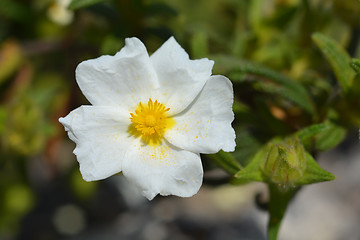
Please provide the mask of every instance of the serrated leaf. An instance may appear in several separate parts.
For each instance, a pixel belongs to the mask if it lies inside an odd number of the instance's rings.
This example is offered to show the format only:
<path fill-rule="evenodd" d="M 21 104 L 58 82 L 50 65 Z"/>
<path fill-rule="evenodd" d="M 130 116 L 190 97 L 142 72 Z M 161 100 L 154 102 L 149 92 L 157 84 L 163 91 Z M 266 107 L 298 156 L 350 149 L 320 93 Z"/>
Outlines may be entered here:
<path fill-rule="evenodd" d="M 68 9 L 73 10 L 77 10 L 83 8 L 88 7 L 92 5 L 107 1 L 108 0 L 71 0 L 73 1 L 69 4 Z"/>
<path fill-rule="evenodd" d="M 350 61 L 350 57 L 344 49 L 336 42 L 332 39 L 320 33 L 316 33 L 312 35 L 313 42 L 314 41 L 329 62 L 343 91 L 346 93 L 352 85 L 353 79 L 355 75 L 354 70 L 349 66 Z"/>
<path fill-rule="evenodd" d="M 231 153 L 222 151 L 221 151 L 216 154 L 208 155 L 208 157 L 209 157 L 215 161 L 218 165 L 226 171 L 231 174 L 234 174 L 238 172 L 242 167 L 239 162 L 236 161 L 236 160 Z"/>

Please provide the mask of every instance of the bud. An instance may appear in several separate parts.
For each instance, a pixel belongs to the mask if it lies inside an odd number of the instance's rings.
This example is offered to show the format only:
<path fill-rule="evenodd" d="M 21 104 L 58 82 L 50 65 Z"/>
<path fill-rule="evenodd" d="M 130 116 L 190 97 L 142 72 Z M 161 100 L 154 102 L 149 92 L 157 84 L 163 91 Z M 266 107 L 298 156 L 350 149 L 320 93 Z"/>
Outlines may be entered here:
<path fill-rule="evenodd" d="M 277 145 L 273 144 L 269 145 L 268 155 L 264 158 L 264 162 L 262 170 L 263 174 L 268 178 L 268 181 L 278 185 L 279 189 L 282 191 L 286 191 L 290 188 L 295 187 L 297 182 L 301 179 L 305 170 L 306 164 L 305 155 L 305 151 L 303 146 L 297 138 L 292 138 L 282 143 Z"/>

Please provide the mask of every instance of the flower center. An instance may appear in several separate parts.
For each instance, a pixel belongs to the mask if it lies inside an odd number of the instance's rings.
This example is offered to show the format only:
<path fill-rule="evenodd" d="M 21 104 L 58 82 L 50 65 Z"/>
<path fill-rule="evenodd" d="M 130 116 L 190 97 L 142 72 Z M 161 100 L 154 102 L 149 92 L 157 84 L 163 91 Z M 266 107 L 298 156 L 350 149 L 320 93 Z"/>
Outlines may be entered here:
<path fill-rule="evenodd" d="M 153 127 L 155 126 L 157 122 L 156 123 L 156 118 L 152 115 L 147 115 L 145 118 L 145 125 L 150 126 L 148 127 Z"/>
<path fill-rule="evenodd" d="M 173 119 L 167 113 L 170 109 L 165 107 L 165 105 L 158 102 L 157 103 L 157 99 L 154 103 L 151 98 L 150 98 L 147 104 L 139 103 L 134 113 L 130 113 L 130 119 L 132 123 L 129 127 L 129 133 L 136 137 L 140 137 L 146 144 L 151 144 L 156 145 L 160 144 L 164 134 L 166 130 L 172 127 L 175 123 Z"/>

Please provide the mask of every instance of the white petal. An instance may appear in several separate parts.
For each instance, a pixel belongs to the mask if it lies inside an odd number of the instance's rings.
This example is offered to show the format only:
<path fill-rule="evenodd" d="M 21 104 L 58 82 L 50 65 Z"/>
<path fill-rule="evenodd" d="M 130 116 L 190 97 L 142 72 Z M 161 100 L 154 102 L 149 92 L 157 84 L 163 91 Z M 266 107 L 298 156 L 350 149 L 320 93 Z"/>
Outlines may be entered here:
<path fill-rule="evenodd" d="M 168 130 L 165 134 L 165 138 L 171 143 L 179 148 L 199 153 L 216 153 L 221 149 L 225 151 L 234 151 L 235 147 L 235 132 L 231 125 L 234 118 L 234 115 L 232 110 L 233 98 L 233 91 L 231 82 L 225 76 L 211 76 L 196 100 L 185 111 L 173 117 L 176 123 L 174 127 Z"/>
<path fill-rule="evenodd" d="M 179 149 L 167 143 L 166 142 L 159 146 L 143 145 L 140 141 L 132 147 L 131 153 L 123 163 L 122 168 L 124 176 L 138 188 L 144 196 L 151 200 L 158 194 L 165 195 L 174 195 L 184 197 L 189 197 L 198 192 L 202 182 L 203 173 L 200 156 L 197 154 Z"/>
<path fill-rule="evenodd" d="M 130 120 L 127 112 L 120 109 L 112 107 L 90 106 L 82 106 L 69 113 L 66 117 L 58 119 L 64 126 L 66 131 L 68 131 L 69 138 L 77 144 L 74 152 L 80 165 L 80 170 L 85 181 L 92 181 L 106 178 L 121 171 L 122 160 L 126 158 L 127 150 L 131 140 L 127 133 Z"/>
<path fill-rule="evenodd" d="M 117 105 L 128 109 L 137 105 L 140 101 L 147 102 L 150 96 L 150 89 L 157 88 L 158 85 L 156 73 L 151 63 L 145 47 L 139 39 L 135 38 L 128 38 L 125 43 L 125 47 L 114 56 L 102 56 L 98 58 L 85 61 L 79 64 L 76 70 L 76 78 L 79 86 L 83 93 L 91 104 L 104 106 Z"/>
<path fill-rule="evenodd" d="M 197 60 L 190 60 L 188 55 L 185 51 L 176 41 L 172 36 L 171 38 L 164 43 L 150 58 L 156 70 L 160 87 L 157 93 L 157 100 L 164 104 L 170 108 L 169 114 L 175 114 L 182 111 L 191 103 L 201 90 L 207 80 L 210 76 L 214 62 L 205 58 Z"/>

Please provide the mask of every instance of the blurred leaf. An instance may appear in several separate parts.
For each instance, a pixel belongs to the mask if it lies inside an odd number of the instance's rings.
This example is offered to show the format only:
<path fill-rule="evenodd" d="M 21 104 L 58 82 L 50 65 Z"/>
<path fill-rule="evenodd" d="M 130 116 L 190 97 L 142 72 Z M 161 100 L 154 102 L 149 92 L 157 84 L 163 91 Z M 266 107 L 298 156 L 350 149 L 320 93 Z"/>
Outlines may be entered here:
<path fill-rule="evenodd" d="M 353 101 L 358 101 L 360 93 L 360 59 L 357 59 L 353 58 L 350 63 L 351 68 L 355 71 L 356 75 L 353 82 L 352 87 L 350 90 L 350 96 L 348 97 L 352 97 L 355 100 Z M 350 104 L 352 103 L 350 102 L 349 102 Z"/>
<path fill-rule="evenodd" d="M 264 1 L 260 0 L 252 0 L 254 1 L 250 1 L 249 12 L 249 22 L 252 28 L 255 32 L 261 32 L 261 22 L 264 16 L 263 11 L 263 9 Z"/>
<path fill-rule="evenodd" d="M 353 69 L 349 66 L 350 61 L 350 57 L 344 49 L 336 42 L 330 38 L 320 33 L 316 33 L 312 35 L 313 40 L 320 49 L 327 59 L 331 65 L 338 81 L 343 91 L 346 93 L 352 85 L 353 79 L 355 75 Z"/>
<path fill-rule="evenodd" d="M 349 0 L 345 1 L 341 0 L 334 0 L 333 2 L 334 6 L 332 7 L 333 11 L 345 21 L 355 27 L 359 27 L 360 25 L 360 20 L 359 16 L 360 8 L 360 1 L 358 0 Z"/>
<path fill-rule="evenodd" d="M 286 27 L 292 20 L 292 19 L 296 17 L 296 14 L 295 14 L 298 10 L 298 6 L 296 6 L 296 4 L 291 5 L 293 6 L 288 5 L 284 4 L 285 5 L 280 4 L 277 8 L 274 15 L 269 19 L 268 18 L 267 24 L 278 26 L 278 28 L 282 29 Z M 286 3 L 288 4 L 290 3 L 288 2 Z"/>
<path fill-rule="evenodd" d="M 32 86 L 27 93 L 36 105 L 40 106 L 43 111 L 48 114 L 55 113 L 64 107 L 66 103 L 69 96 L 69 86 L 66 84 L 62 75 L 57 74 L 57 72 L 44 72 L 36 76 L 35 82 Z"/>
<path fill-rule="evenodd" d="M 254 100 L 256 112 L 253 108 L 250 112 L 247 117 L 249 117 L 254 127 L 262 131 L 261 135 L 267 135 L 267 140 L 274 136 L 281 135 L 285 135 L 292 131 L 288 124 L 284 123 L 284 122 L 281 118 L 277 118 L 269 105 L 266 100 L 263 96 L 256 96 Z"/>
<path fill-rule="evenodd" d="M 95 192 L 97 188 L 98 184 L 97 182 L 88 182 L 84 181 L 79 171 L 76 169 L 72 174 L 70 179 L 71 181 L 71 188 L 73 191 L 73 192 L 79 199 L 84 200 L 89 199 Z"/>
<path fill-rule="evenodd" d="M 310 113 L 315 113 L 314 105 L 309 94 L 305 88 L 299 83 L 277 72 L 263 66 L 246 61 L 226 56 L 212 56 L 218 66 L 216 66 L 216 70 L 219 69 L 219 71 L 226 72 L 231 76 L 231 79 L 235 84 L 237 80 L 242 81 L 246 80 L 245 75 L 253 75 L 259 77 L 255 79 L 251 78 L 250 80 L 256 80 L 257 85 L 259 89 L 272 94 L 280 95 L 284 98 L 292 102 L 300 107 L 306 111 Z M 233 74 L 237 74 L 238 78 L 232 78 Z"/>
<path fill-rule="evenodd" d="M 310 97 L 306 89 L 299 83 L 285 76 L 265 67 L 258 65 L 248 63 L 244 64 L 240 64 L 236 70 L 243 73 L 252 74 L 259 76 L 264 77 L 280 85 L 280 87 L 275 85 L 267 84 L 265 80 L 263 83 L 264 88 L 273 93 L 278 93 L 287 99 L 291 101 L 310 113 L 314 113 L 314 107 Z"/>
<path fill-rule="evenodd" d="M 236 116 L 237 112 L 238 113 L 248 112 L 249 110 L 248 106 L 247 106 L 244 104 L 236 100 L 234 100 L 233 106 L 233 110 Z"/>
<path fill-rule="evenodd" d="M 18 156 L 30 156 L 41 152 L 44 148 L 49 137 L 53 134 L 55 129 L 48 119 L 44 110 L 37 104 L 35 99 L 34 99 L 26 93 L 25 95 L 21 95 L 14 101 L 7 106 L 6 107 L 8 114 L 3 131 L 3 134 L 0 139 L 4 152 L 9 152 Z"/>
<path fill-rule="evenodd" d="M 326 122 L 328 123 L 315 124 L 301 130 L 293 135 L 298 137 L 307 149 L 311 149 L 313 151 L 325 151 L 330 149 L 336 146 L 345 138 L 346 134 L 346 130 L 342 127 L 332 124 L 334 123 Z"/>
<path fill-rule="evenodd" d="M 315 144 L 315 150 L 321 151 L 325 151 L 331 149 L 335 147 L 341 142 L 343 141 L 346 136 L 347 131 L 344 127 L 338 126 L 334 124 L 329 124 L 326 130 L 319 132 L 315 139 L 316 143 Z"/>
<path fill-rule="evenodd" d="M 330 127 L 329 124 L 328 124 L 322 123 L 324 124 L 315 124 L 308 127 L 302 129 L 294 134 L 294 135 L 298 137 L 301 142 L 305 145 L 317 134 L 329 128 Z"/>
<path fill-rule="evenodd" d="M 154 15 L 162 15 L 162 16 L 166 15 L 173 16 L 177 16 L 178 14 L 177 10 L 169 5 L 164 3 L 162 3 L 158 2 L 160 3 L 155 3 L 151 4 L 146 7 L 146 11 L 147 15 L 153 16 Z"/>
<path fill-rule="evenodd" d="M 7 171 L 1 171 L 1 177 L 6 177 L 1 179 L 2 183 L 0 186 L 0 209 L 1 213 L 0 222 L 0 235 L 3 237 L 10 233 L 12 231 L 16 231 L 20 226 L 21 220 L 24 216 L 32 207 L 34 203 L 34 195 L 32 191 L 29 186 L 19 182 L 18 179 L 18 172 L 11 168 L 11 167 L 6 169 Z"/>
<path fill-rule="evenodd" d="M 231 153 L 227 152 L 221 151 L 216 154 L 208 155 L 208 157 L 214 160 L 219 166 L 232 175 L 236 173 L 242 168 L 240 164 L 236 160 Z"/>
<path fill-rule="evenodd" d="M 18 1 L 8 0 L 1 0 L 0 3 L 0 16 L 2 16 L 9 19 L 23 22 L 28 20 L 31 15 L 31 12 L 29 8 L 28 8 Z"/>
<path fill-rule="evenodd" d="M 255 85 L 254 83 L 255 88 L 259 91 L 262 91 L 270 94 L 274 96 L 279 96 L 295 104 L 310 113 L 314 111 L 312 102 L 308 101 L 308 102 L 304 101 L 304 97 L 297 93 L 299 93 L 299 92 L 289 89 L 284 86 L 278 85 L 272 83 L 259 81 Z M 309 98 L 305 98 L 305 99 L 309 100 Z"/>
<path fill-rule="evenodd" d="M 22 62 L 22 58 L 23 56 L 19 46 L 16 42 L 12 41 L 6 41 L 1 44 L 0 51 L 0 84 L 3 82 L 15 72 Z"/>
<path fill-rule="evenodd" d="M 95 4 L 101 3 L 109 0 L 72 0 L 68 7 L 68 9 L 72 10 L 76 10 L 87 7 L 91 6 Z"/>
<path fill-rule="evenodd" d="M 200 31 L 194 33 L 191 39 L 191 44 L 192 58 L 196 59 L 201 58 L 208 56 L 208 38 L 206 32 Z"/>
<path fill-rule="evenodd" d="M 2 134 L 5 129 L 6 120 L 8 116 L 8 114 L 7 109 L 1 106 L 0 107 L 0 134 Z"/>
<path fill-rule="evenodd" d="M 356 73 L 358 76 L 360 73 L 360 59 L 357 59 L 353 58 L 350 63 L 350 65 Z"/>
<path fill-rule="evenodd" d="M 101 46 L 101 54 L 106 55 L 113 55 L 120 50 L 123 45 L 124 45 L 123 40 L 121 40 L 118 38 L 112 35 L 107 35 L 109 36 L 104 37 L 104 39 Z"/>
<path fill-rule="evenodd" d="M 14 214 L 16 214 L 20 215 L 29 210 L 31 206 L 33 203 L 33 196 L 31 191 L 27 186 L 23 185 L 14 185 L 7 189 L 5 193 L 5 203 L 6 209 Z"/>

